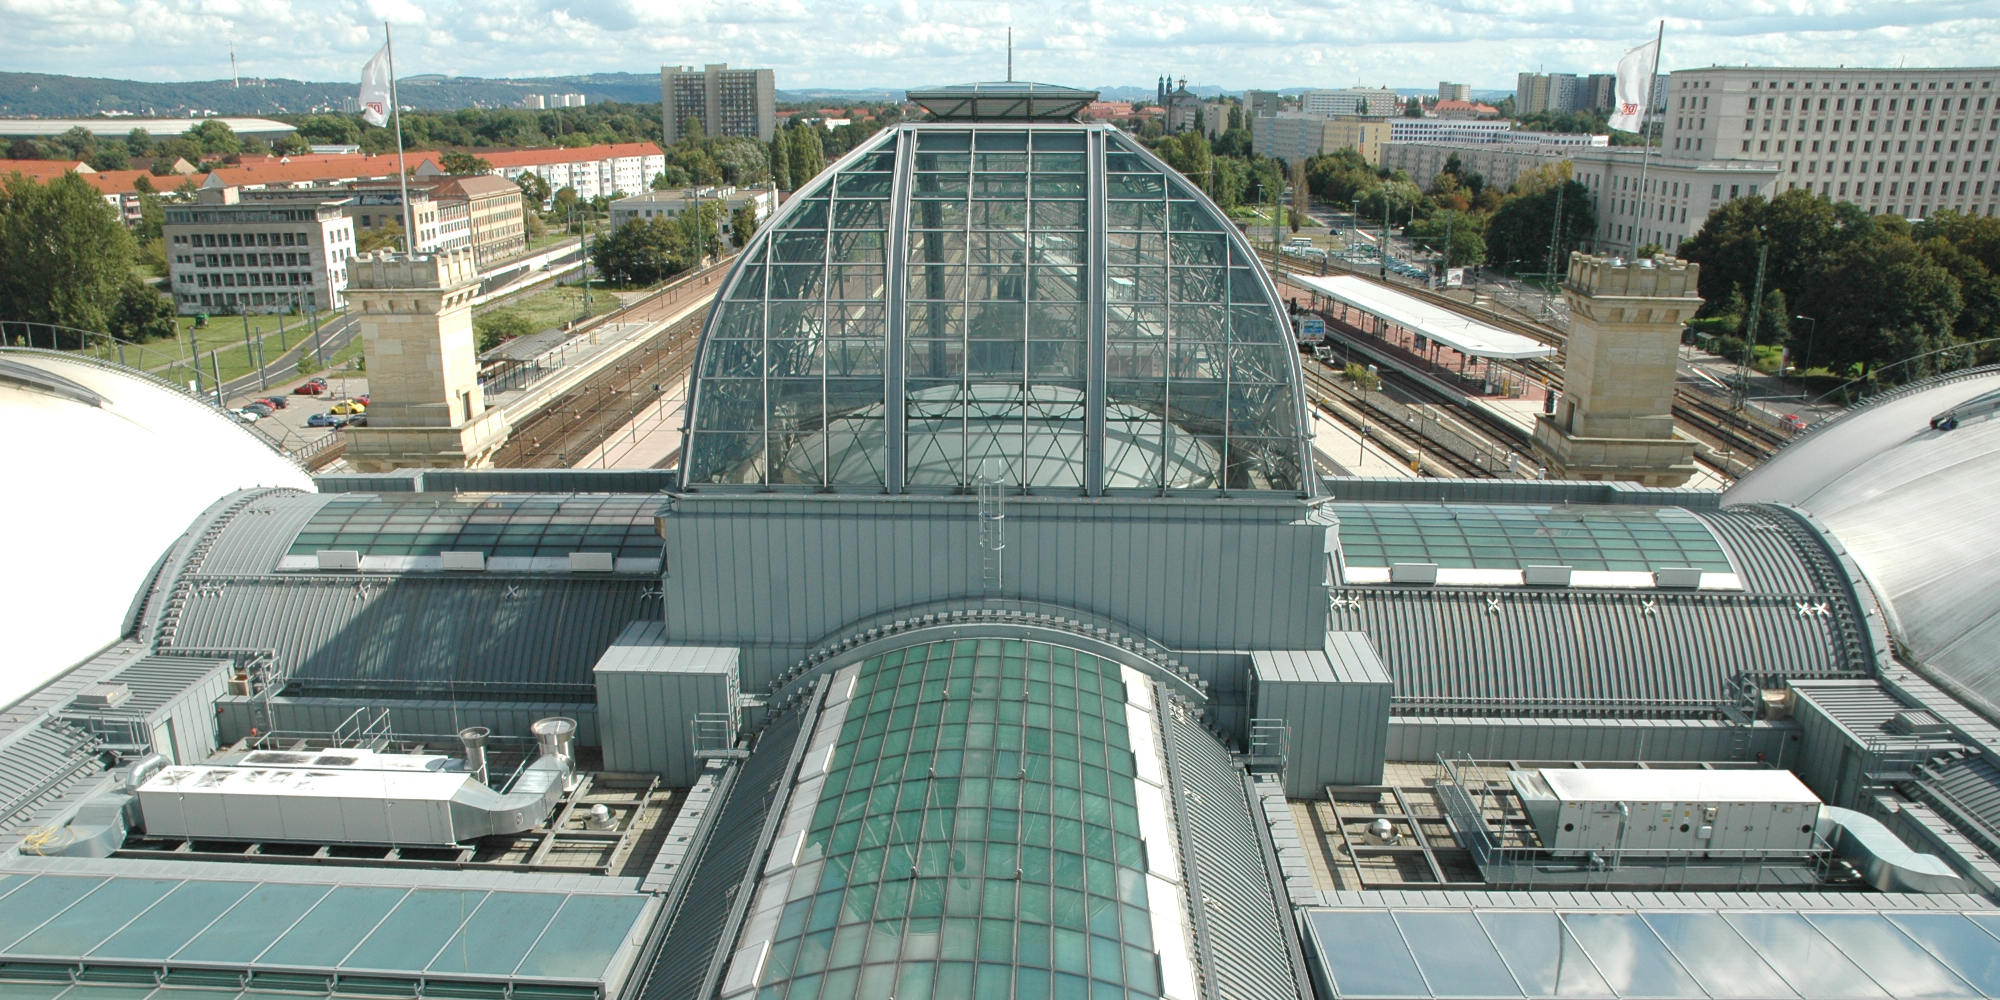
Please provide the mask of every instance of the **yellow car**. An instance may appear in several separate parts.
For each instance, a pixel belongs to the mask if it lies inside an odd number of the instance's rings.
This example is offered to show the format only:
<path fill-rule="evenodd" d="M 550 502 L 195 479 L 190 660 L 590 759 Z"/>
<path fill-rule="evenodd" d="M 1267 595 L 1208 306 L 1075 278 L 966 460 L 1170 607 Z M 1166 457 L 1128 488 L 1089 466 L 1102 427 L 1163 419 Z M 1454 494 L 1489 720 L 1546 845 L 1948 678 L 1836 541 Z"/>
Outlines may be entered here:
<path fill-rule="evenodd" d="M 332 413 L 338 415 L 360 414 L 366 411 L 366 405 L 357 399 L 347 399 L 334 404 L 331 408 Z"/>

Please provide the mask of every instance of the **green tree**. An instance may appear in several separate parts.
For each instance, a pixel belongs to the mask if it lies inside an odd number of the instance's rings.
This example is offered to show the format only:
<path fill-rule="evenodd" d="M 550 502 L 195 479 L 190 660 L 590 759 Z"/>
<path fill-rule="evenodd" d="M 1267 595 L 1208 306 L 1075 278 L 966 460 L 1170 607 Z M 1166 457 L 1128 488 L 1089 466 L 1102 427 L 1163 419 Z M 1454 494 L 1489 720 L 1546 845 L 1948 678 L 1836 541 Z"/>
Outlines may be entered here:
<path fill-rule="evenodd" d="M 1486 218 L 1482 215 L 1459 210 L 1444 210 L 1417 220 L 1410 228 L 1410 237 L 1420 245 L 1443 256 L 1445 267 L 1475 266 L 1484 263 L 1486 251 L 1485 238 Z"/>
<path fill-rule="evenodd" d="M 1423 118 L 1423 105 L 1420 97 L 1413 96 L 1409 100 L 1406 105 L 1403 113 L 1406 118 Z"/>
<path fill-rule="evenodd" d="M 649 285 L 688 269 L 696 259 L 696 249 L 688 239 L 689 225 L 686 220 L 663 217 L 633 219 L 593 241 L 591 255 L 594 268 L 609 280 L 622 284 Z"/>
<path fill-rule="evenodd" d="M 483 353 L 508 340 L 537 332 L 529 319 L 516 310 L 503 308 L 490 311 L 474 318 L 474 326 L 477 352 Z"/>
<path fill-rule="evenodd" d="M 42 185 L 16 173 L 0 182 L 0 317 L 108 332 L 123 285 L 130 279 L 135 250 L 133 239 L 97 191 L 71 172 Z"/>
<path fill-rule="evenodd" d="M 359 230 L 356 234 L 356 252 L 373 252 L 383 250 L 403 250 L 405 232 L 401 223 L 394 219 L 387 219 L 380 226 Z"/>
<path fill-rule="evenodd" d="M 785 191 L 793 190 L 794 186 L 792 181 L 786 130 L 780 130 L 774 134 L 774 138 L 769 145 L 769 153 L 771 173 L 778 188 Z"/>
<path fill-rule="evenodd" d="M 1510 195 L 1489 220 L 1485 239 L 1489 261 L 1533 272 L 1543 271 L 1550 259 L 1552 234 L 1555 238 L 1554 261 L 1558 271 L 1566 266 L 1567 254 L 1595 232 L 1595 210 L 1587 188 L 1567 178 L 1566 171 L 1556 185 L 1529 184 L 1529 192 Z M 1556 227 L 1558 205 L 1561 213 L 1560 231 Z"/>
<path fill-rule="evenodd" d="M 321 115 L 309 115 L 296 122 L 297 134 L 310 144 L 329 145 L 356 145 L 360 143 L 362 134 L 361 124 L 357 117 L 338 115 L 325 114 Z"/>
<path fill-rule="evenodd" d="M 492 165 L 489 161 L 471 154 L 455 150 L 442 153 L 437 164 L 447 173 L 456 176 L 481 175 L 492 171 Z"/>
<path fill-rule="evenodd" d="M 108 332 L 124 340 L 138 342 L 176 337 L 175 310 L 171 299 L 146 282 L 128 274 L 119 289 L 108 320 Z"/>
<path fill-rule="evenodd" d="M 187 136 L 196 143 L 202 153 L 225 156 L 242 153 L 243 141 L 226 122 L 219 119 L 207 119 L 188 131 Z"/>
<path fill-rule="evenodd" d="M 732 241 L 736 247 L 743 247 L 750 241 L 757 229 L 759 221 L 756 202 L 749 202 L 731 212 L 731 233 Z"/>
<path fill-rule="evenodd" d="M 522 191 L 524 208 L 530 211 L 539 211 L 549 200 L 551 192 L 547 181 L 532 171 L 521 174 L 515 181 Z"/>
<path fill-rule="evenodd" d="M 796 187 L 803 187 L 825 167 L 824 148 L 819 134 L 820 130 L 815 126 L 800 126 L 789 129 L 790 135 L 789 140 L 790 172 Z"/>
<path fill-rule="evenodd" d="M 125 145 L 127 154 L 132 157 L 149 157 L 153 155 L 157 147 L 156 142 L 148 131 L 142 128 L 135 128 L 129 131 L 125 139 Z"/>
<path fill-rule="evenodd" d="M 98 147 L 86 160 L 95 171 L 120 171 L 129 169 L 129 158 L 121 145 Z"/>
<path fill-rule="evenodd" d="M 1856 370 L 1863 373 L 1951 345 L 1953 328 L 1963 304 L 1953 275 L 1903 234 L 1878 228 L 1851 243 L 1833 262 L 1812 295 L 1809 314 L 1817 320 L 1813 364 L 1835 370 Z M 1918 363 L 1896 373 L 1898 379 L 1928 375 L 1930 363 Z"/>
<path fill-rule="evenodd" d="M 680 142 L 698 144 L 706 140 L 706 133 L 700 118 L 694 115 L 689 115 L 682 120 L 680 130 Z"/>
<path fill-rule="evenodd" d="M 310 144 L 302 137 L 295 133 L 280 137 L 272 143 L 273 152 L 285 156 L 303 155 L 310 152 Z"/>

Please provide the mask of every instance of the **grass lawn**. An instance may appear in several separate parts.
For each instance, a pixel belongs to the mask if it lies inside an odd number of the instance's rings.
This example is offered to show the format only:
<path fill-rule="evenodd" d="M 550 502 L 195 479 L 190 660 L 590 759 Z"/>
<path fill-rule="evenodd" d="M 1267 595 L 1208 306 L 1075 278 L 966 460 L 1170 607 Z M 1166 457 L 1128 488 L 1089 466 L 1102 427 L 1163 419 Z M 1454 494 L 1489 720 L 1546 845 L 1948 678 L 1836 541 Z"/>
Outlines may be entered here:
<path fill-rule="evenodd" d="M 619 303 L 617 297 L 602 288 L 592 288 L 588 309 L 584 304 L 584 290 L 579 286 L 563 285 L 511 300 L 483 312 L 483 316 L 491 317 L 506 313 L 521 317 L 530 331 L 539 331 L 559 327 L 564 323 L 581 317 L 600 315 L 615 310 Z"/>

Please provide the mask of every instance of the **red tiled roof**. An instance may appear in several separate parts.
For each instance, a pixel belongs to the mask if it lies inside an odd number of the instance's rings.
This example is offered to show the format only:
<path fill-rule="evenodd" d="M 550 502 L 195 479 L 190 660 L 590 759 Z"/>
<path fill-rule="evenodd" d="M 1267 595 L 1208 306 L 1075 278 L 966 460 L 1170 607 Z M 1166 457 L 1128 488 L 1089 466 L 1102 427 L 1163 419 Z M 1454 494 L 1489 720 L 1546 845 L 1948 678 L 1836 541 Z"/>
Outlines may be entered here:
<path fill-rule="evenodd" d="M 66 161 L 23 159 L 0 159 L 0 176 L 5 176 L 17 172 L 31 178 L 46 180 L 56 178 L 67 172 L 74 171 L 87 176 L 94 171 L 87 164 L 79 161 Z"/>
<path fill-rule="evenodd" d="M 1498 109 L 1494 106 L 1475 102 L 1455 100 L 1440 100 L 1431 105 L 1430 109 L 1433 113 L 1446 112 L 1465 112 L 1483 114 L 1498 114 Z"/>

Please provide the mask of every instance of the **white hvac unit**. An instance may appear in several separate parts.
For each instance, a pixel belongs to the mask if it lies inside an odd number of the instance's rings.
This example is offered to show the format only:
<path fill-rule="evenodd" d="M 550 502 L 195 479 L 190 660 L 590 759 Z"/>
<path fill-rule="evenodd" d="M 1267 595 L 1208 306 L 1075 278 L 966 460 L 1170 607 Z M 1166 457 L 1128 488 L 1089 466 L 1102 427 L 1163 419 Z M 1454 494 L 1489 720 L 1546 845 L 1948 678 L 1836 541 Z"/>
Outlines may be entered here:
<path fill-rule="evenodd" d="M 1509 780 L 1545 847 L 1559 854 L 1638 852 L 1800 852 L 1812 850 L 1821 803 L 1811 790 L 1789 771 L 1770 769 L 1545 768 L 1508 771 Z"/>

